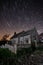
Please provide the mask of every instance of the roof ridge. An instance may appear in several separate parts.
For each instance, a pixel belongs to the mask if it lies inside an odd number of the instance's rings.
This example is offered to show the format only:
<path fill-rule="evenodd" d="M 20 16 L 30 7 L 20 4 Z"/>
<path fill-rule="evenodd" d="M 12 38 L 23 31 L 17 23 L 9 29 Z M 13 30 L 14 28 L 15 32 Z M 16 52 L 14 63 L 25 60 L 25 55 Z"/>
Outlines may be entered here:
<path fill-rule="evenodd" d="M 21 36 L 23 36 L 24 34 L 24 36 L 29 34 L 37 28 L 33 28 L 31 29 L 26 31 L 22 31 L 18 33 L 17 34 L 12 36 L 11 39 L 20 35 Z"/>

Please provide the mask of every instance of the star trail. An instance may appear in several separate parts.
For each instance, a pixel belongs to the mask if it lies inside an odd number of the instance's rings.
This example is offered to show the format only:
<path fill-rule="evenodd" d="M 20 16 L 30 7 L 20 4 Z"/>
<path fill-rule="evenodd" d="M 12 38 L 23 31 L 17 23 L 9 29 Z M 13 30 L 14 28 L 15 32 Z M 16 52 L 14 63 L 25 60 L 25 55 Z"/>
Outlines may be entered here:
<path fill-rule="evenodd" d="M 43 32 L 43 2 L 40 0 L 41 1 L 37 0 L 0 0 L 0 36 L 1 38 L 4 34 L 8 33 L 6 34 L 11 34 L 12 35 L 15 31 L 18 32 L 22 31 L 23 30 L 28 30 L 34 27 L 35 26 L 39 33 Z"/>

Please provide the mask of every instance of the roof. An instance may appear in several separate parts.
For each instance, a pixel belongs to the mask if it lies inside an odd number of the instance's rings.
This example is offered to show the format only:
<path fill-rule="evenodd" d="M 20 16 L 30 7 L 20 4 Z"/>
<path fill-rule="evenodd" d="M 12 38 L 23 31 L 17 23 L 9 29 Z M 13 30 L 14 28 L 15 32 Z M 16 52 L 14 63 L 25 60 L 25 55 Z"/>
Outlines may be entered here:
<path fill-rule="evenodd" d="M 37 29 L 34 28 L 32 29 L 27 31 L 23 31 L 12 36 L 11 39 L 16 38 L 20 36 L 24 36 L 29 35 L 34 31 Z"/>
<path fill-rule="evenodd" d="M 43 34 L 42 32 L 39 36 L 40 39 L 43 39 Z"/>
<path fill-rule="evenodd" d="M 43 33 L 42 32 L 39 36 L 43 37 Z"/>

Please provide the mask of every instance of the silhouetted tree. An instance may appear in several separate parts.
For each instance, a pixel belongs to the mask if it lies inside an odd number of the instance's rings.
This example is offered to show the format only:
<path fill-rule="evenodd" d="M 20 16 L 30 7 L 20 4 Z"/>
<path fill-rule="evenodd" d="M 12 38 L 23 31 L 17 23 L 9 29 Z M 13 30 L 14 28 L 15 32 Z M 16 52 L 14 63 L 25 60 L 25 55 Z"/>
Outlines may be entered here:
<path fill-rule="evenodd" d="M 9 36 L 9 34 L 7 34 L 3 36 L 0 42 L 0 45 L 3 45 L 1 44 L 5 45 L 6 44 L 8 40 L 7 39 Z"/>
<path fill-rule="evenodd" d="M 9 36 L 9 34 L 5 34 L 2 38 L 2 40 L 7 40 L 7 39 Z"/>

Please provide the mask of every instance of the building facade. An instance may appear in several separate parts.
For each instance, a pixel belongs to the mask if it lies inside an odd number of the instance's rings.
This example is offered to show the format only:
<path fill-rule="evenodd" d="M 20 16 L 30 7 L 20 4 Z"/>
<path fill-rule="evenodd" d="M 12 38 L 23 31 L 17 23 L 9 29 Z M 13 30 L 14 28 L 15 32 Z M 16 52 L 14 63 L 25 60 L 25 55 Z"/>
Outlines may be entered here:
<path fill-rule="evenodd" d="M 36 29 L 37 28 L 33 28 L 33 29 L 27 31 L 23 31 L 19 33 L 16 34 L 16 33 L 11 37 L 11 41 L 13 46 L 14 46 L 14 47 L 16 51 L 18 47 L 18 49 L 22 48 L 26 48 L 30 47 L 34 42 L 36 47 L 37 47 L 39 39 L 38 38 L 38 33 Z"/>

